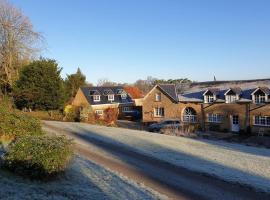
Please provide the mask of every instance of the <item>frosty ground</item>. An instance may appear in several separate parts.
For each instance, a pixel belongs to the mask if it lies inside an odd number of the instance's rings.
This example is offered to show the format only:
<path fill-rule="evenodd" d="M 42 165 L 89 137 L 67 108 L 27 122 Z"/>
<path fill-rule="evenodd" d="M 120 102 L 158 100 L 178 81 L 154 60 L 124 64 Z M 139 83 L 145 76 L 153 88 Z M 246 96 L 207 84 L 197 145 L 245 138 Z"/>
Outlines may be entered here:
<path fill-rule="evenodd" d="M 135 151 L 173 163 L 175 165 L 187 168 L 187 169 L 217 177 L 226 181 L 237 183 L 266 192 L 270 192 L 270 150 L 268 149 L 247 146 L 219 141 L 199 140 L 190 139 L 150 133 L 142 131 L 129 130 L 120 128 L 111 128 L 77 123 L 45 122 L 44 123 L 51 126 L 60 127 L 64 130 L 75 132 L 81 135 L 87 135 L 87 137 L 91 137 L 107 143 L 113 143 L 130 148 Z M 79 141 L 83 143 L 83 140 Z"/>
<path fill-rule="evenodd" d="M 139 200 L 166 199 L 166 197 L 162 196 L 155 192 L 145 188 L 143 185 L 139 185 L 125 178 L 111 172 L 93 163 L 81 156 L 76 156 L 72 164 L 63 175 L 55 179 L 46 182 L 36 181 L 31 181 L 18 176 L 16 176 L 4 170 L 0 169 L 0 199 L 7 200 L 57 200 L 75 200 L 79 199 L 92 200 L 106 200 L 133 199 Z"/>

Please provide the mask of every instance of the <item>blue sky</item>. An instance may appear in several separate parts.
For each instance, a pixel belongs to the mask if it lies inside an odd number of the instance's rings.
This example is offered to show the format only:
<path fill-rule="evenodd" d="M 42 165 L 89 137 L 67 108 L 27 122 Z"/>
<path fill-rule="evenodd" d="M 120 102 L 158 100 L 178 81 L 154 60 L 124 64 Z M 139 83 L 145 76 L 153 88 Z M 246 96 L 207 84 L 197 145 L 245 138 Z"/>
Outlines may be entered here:
<path fill-rule="evenodd" d="M 41 1 L 32 0 L 12 0 L 13 4 L 21 9 L 31 20 L 36 30 L 42 32 L 46 39 L 47 49 L 42 56 L 56 59 L 63 70 L 62 75 L 74 73 L 79 66 L 89 82 L 96 83 L 99 78 L 106 78 L 118 82 L 133 82 L 138 79 L 150 76 L 167 79 L 186 78 L 196 81 L 202 81 L 213 80 L 214 74 L 218 80 L 265 78 L 270 78 L 270 1 L 266 0 L 134 0 L 48 0 Z"/>

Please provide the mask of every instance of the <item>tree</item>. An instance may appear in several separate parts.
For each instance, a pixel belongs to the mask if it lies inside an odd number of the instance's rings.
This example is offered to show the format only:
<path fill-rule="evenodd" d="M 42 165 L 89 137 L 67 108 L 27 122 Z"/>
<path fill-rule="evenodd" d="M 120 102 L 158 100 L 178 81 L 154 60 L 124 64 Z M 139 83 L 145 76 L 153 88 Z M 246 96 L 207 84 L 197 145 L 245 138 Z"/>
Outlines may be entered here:
<path fill-rule="evenodd" d="M 136 87 L 144 94 L 147 94 L 151 89 L 152 88 L 153 88 L 157 79 L 150 76 L 148 76 L 146 80 L 144 80 L 140 79 L 135 82 L 134 85 Z"/>
<path fill-rule="evenodd" d="M 133 99 L 141 98 L 143 97 L 143 93 L 139 90 L 140 89 L 134 86 L 125 86 L 124 89 Z"/>
<path fill-rule="evenodd" d="M 61 78 L 60 73 L 62 69 L 58 67 L 58 65 L 55 60 L 45 59 L 41 58 L 40 60 L 34 61 L 28 65 L 25 66 L 21 71 L 19 77 L 14 86 L 14 98 L 16 106 L 21 109 L 25 107 L 35 109 L 47 110 L 60 108 L 63 104 L 64 97 L 63 82 Z"/>
<path fill-rule="evenodd" d="M 75 97 L 76 94 L 79 88 L 86 85 L 86 79 L 85 75 L 81 72 L 80 68 L 78 68 L 76 73 L 75 74 L 67 75 L 67 77 L 65 81 L 65 86 L 67 97 L 68 100 L 73 97 Z"/>
<path fill-rule="evenodd" d="M 33 27 L 28 17 L 27 17 L 18 9 L 9 3 L 5 0 L 0 0 L 0 83 L 1 89 L 5 91 L 7 87 L 10 88 L 18 77 L 19 71 L 21 67 L 31 59 L 40 48 L 38 47 L 41 43 L 42 39 L 41 35 L 33 30 Z"/>
<path fill-rule="evenodd" d="M 175 84 L 176 86 L 177 92 L 181 92 L 185 91 L 189 86 L 193 82 L 186 78 L 174 79 L 170 79 L 164 80 L 166 79 L 160 79 L 154 78 L 150 76 L 145 80 L 142 80 L 140 79 L 135 82 L 134 85 L 135 86 L 141 90 L 143 94 L 145 94 L 149 92 L 155 85 L 160 84 Z"/>
<path fill-rule="evenodd" d="M 102 78 L 104 79 L 99 79 L 97 85 L 98 86 L 114 86 L 119 85 L 117 83 L 113 82 L 106 78 Z"/>

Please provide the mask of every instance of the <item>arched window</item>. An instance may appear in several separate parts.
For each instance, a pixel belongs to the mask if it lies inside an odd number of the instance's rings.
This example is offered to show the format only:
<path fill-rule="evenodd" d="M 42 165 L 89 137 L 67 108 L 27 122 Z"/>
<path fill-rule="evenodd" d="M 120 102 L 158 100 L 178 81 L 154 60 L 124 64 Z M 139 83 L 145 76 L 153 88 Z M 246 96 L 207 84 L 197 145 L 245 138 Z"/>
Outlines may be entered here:
<path fill-rule="evenodd" d="M 193 123 L 197 121 L 197 116 L 196 112 L 193 108 L 189 107 L 185 108 L 185 109 L 183 113 L 183 121 L 186 122 Z"/>

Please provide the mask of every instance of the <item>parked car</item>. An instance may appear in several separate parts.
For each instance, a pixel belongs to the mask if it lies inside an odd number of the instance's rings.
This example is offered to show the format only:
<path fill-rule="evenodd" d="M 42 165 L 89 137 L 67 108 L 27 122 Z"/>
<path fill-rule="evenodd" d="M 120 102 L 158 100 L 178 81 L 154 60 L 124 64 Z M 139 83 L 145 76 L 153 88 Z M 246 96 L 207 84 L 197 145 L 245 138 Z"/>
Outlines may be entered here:
<path fill-rule="evenodd" d="M 148 127 L 148 131 L 153 132 L 160 132 L 162 129 L 173 128 L 171 127 L 178 128 L 180 127 L 180 120 L 176 119 L 167 119 L 163 120 L 159 122 L 152 124 Z"/>

